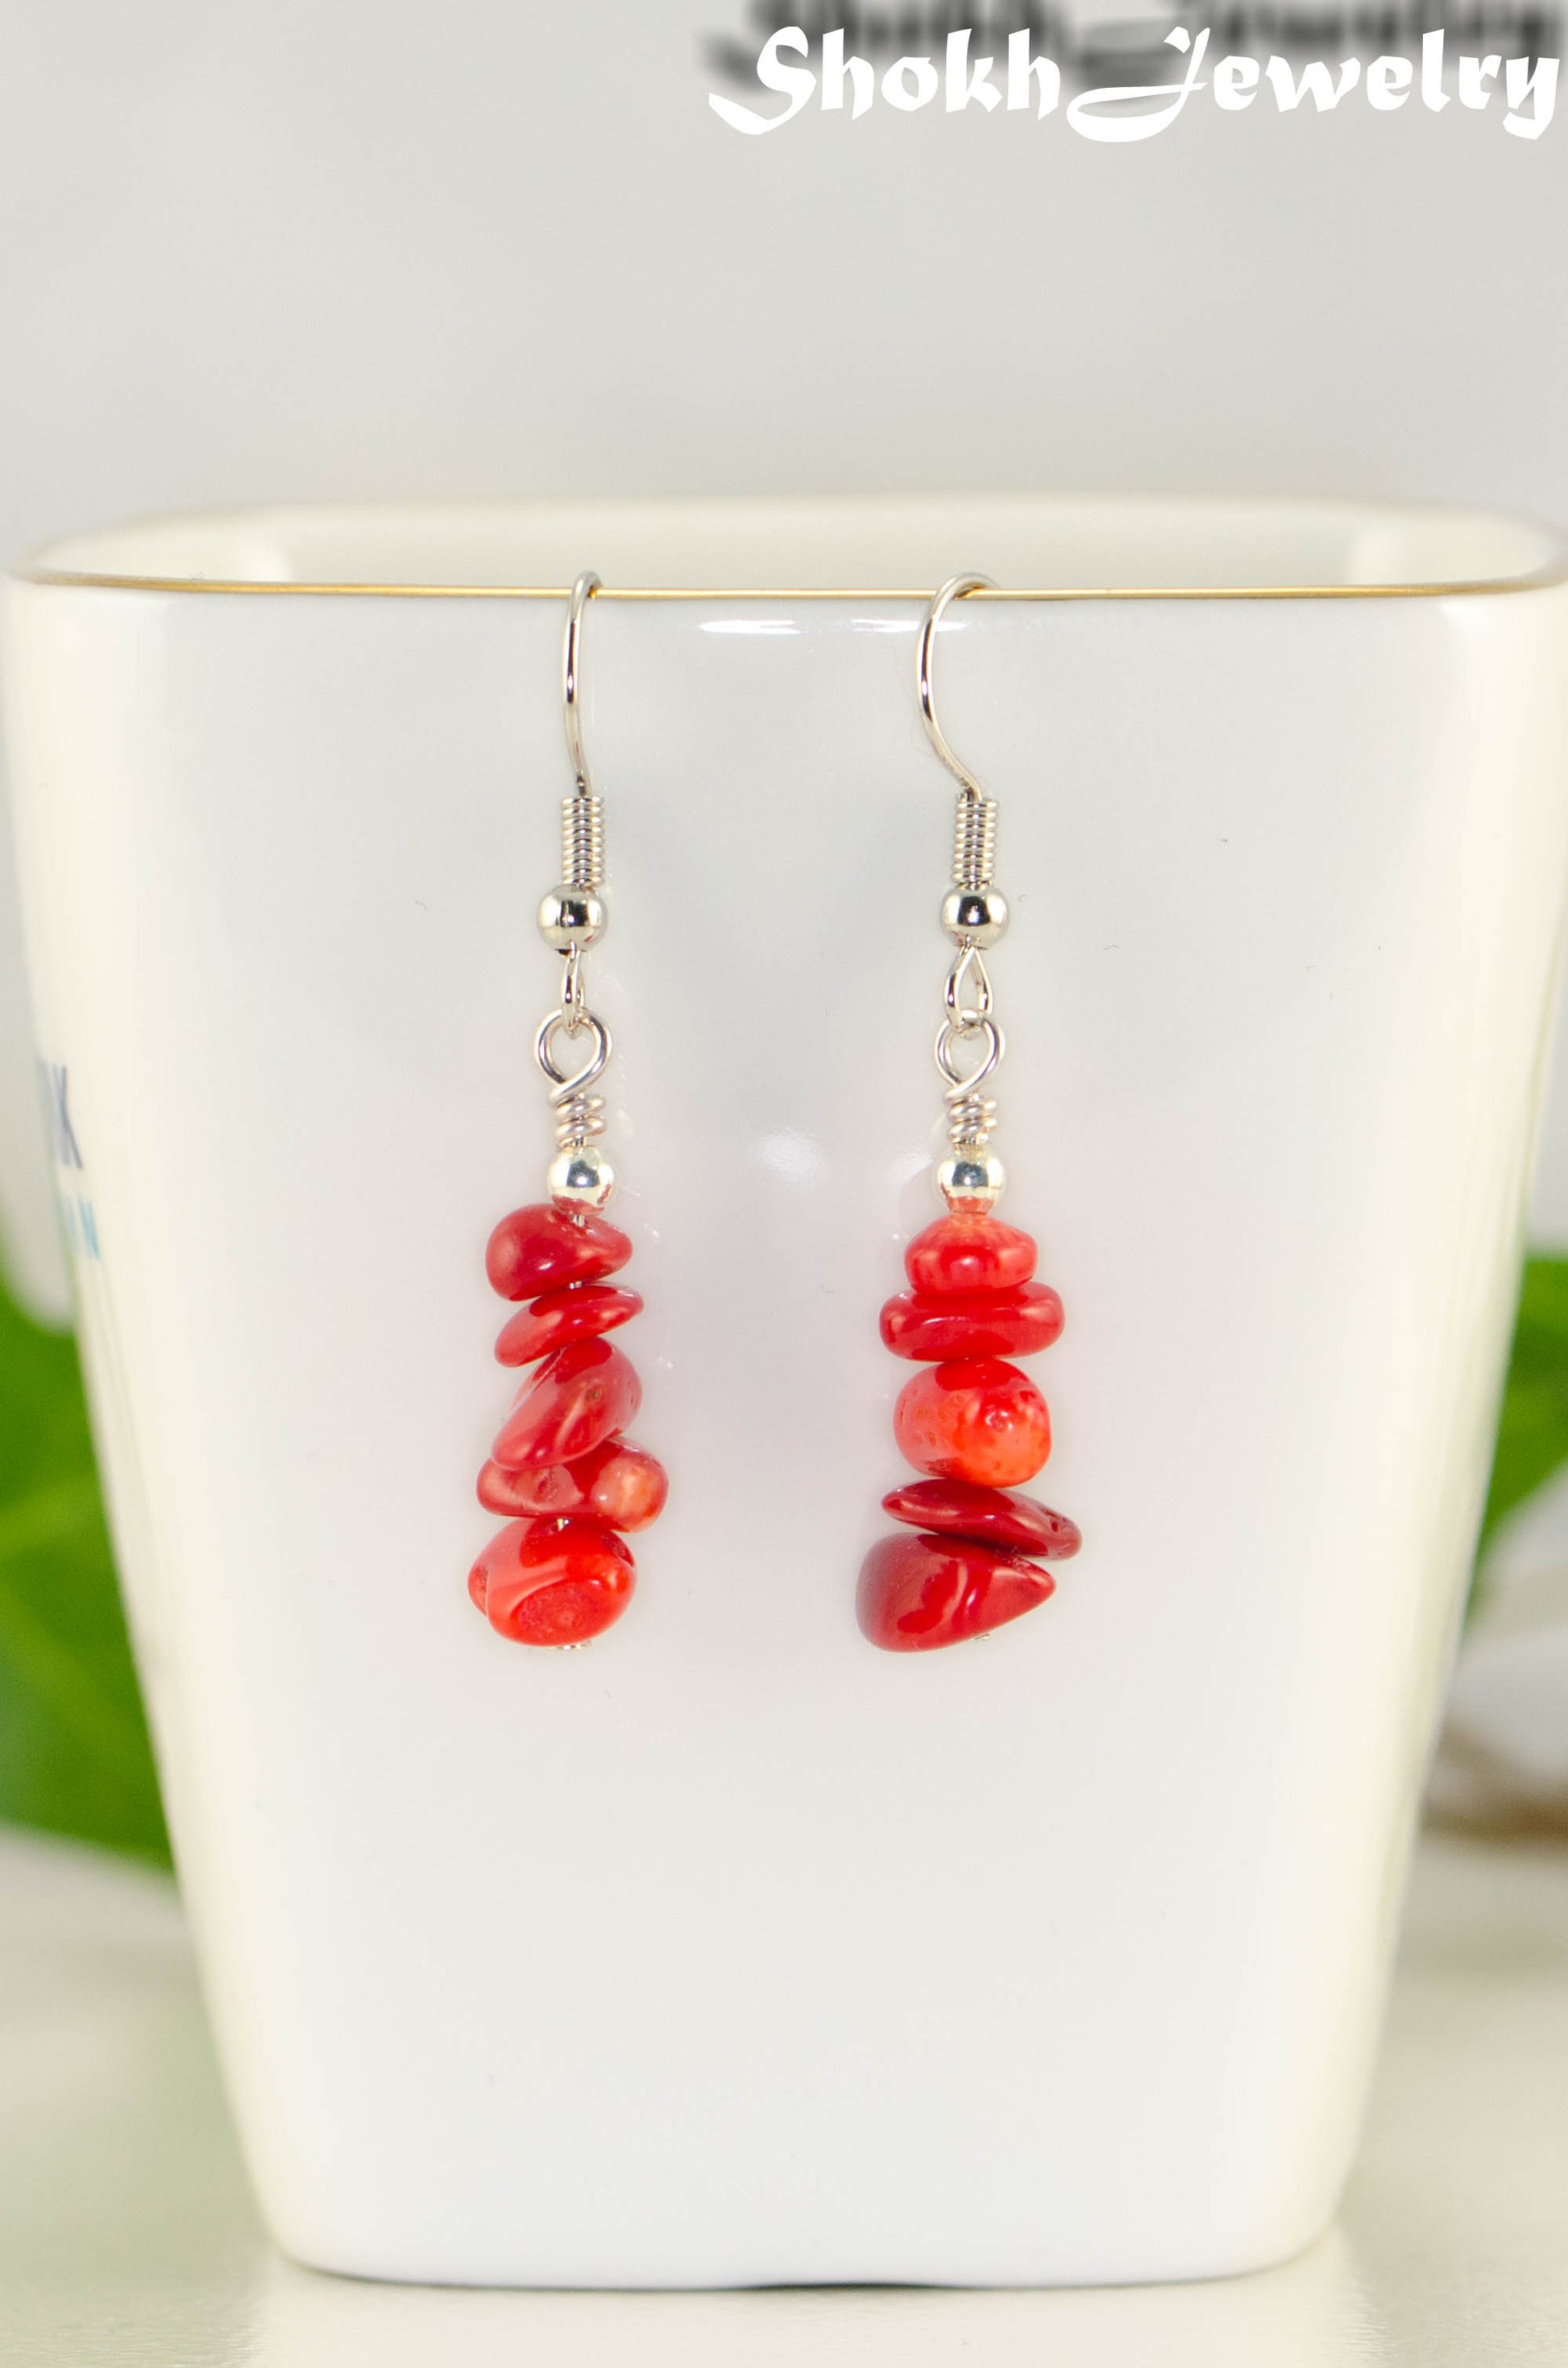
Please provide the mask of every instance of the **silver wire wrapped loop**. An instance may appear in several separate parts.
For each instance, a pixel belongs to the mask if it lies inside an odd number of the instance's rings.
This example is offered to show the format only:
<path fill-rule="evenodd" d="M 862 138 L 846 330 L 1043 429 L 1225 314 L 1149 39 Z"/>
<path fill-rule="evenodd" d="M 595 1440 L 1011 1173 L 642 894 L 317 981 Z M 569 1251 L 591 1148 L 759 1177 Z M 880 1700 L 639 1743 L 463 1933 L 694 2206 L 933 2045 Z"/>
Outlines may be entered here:
<path fill-rule="evenodd" d="M 583 1009 L 576 1018 L 563 1006 L 548 1014 L 536 1033 L 533 1049 L 536 1062 L 551 1088 L 550 1102 L 556 1127 L 557 1144 L 562 1149 L 576 1147 L 604 1133 L 604 1097 L 590 1091 L 606 1070 L 613 1046 L 608 1026 L 596 1014 Z M 567 1071 L 554 1056 L 554 1041 L 558 1033 L 573 1038 L 587 1031 L 593 1041 L 580 1066 Z"/>
<path fill-rule="evenodd" d="M 607 1067 L 613 1043 L 608 1025 L 596 1014 L 581 1008 L 575 1017 L 561 1006 L 547 1014 L 536 1032 L 533 1056 L 551 1087 L 552 1103 L 560 1095 L 577 1092 L 596 1083 Z M 582 1064 L 574 1071 L 564 1070 L 553 1055 L 553 1039 L 559 1031 L 575 1037 L 585 1030 L 593 1036 L 593 1044 Z"/>
<path fill-rule="evenodd" d="M 936 1061 L 946 1086 L 947 1132 L 955 1155 L 972 1160 L 984 1153 L 996 1118 L 996 1102 L 981 1089 L 1004 1055 L 1005 1041 L 995 1022 L 987 1016 L 969 1021 L 945 1020 L 936 1042 Z M 959 1048 L 978 1037 L 983 1048 L 977 1062 L 967 1069 L 960 1065 Z"/>
<path fill-rule="evenodd" d="M 564 1152 L 578 1151 L 605 1133 L 605 1098 L 597 1094 L 576 1094 L 562 1103 L 556 1114 L 556 1140 L 558 1150 Z"/>
<path fill-rule="evenodd" d="M 988 1141 L 995 1121 L 997 1107 L 995 1099 L 971 1092 L 954 1102 L 950 1099 L 947 1129 L 949 1139 L 955 1149 L 983 1146 Z"/>
<path fill-rule="evenodd" d="M 935 1062 L 944 1081 L 949 1105 L 975 1095 L 978 1087 L 996 1071 L 1005 1052 L 1005 1039 L 998 1024 L 988 1015 L 966 1021 L 945 1018 L 937 1031 L 934 1048 Z M 957 1064 L 957 1047 L 977 1037 L 983 1040 L 983 1049 L 977 1063 L 966 1071 Z"/>

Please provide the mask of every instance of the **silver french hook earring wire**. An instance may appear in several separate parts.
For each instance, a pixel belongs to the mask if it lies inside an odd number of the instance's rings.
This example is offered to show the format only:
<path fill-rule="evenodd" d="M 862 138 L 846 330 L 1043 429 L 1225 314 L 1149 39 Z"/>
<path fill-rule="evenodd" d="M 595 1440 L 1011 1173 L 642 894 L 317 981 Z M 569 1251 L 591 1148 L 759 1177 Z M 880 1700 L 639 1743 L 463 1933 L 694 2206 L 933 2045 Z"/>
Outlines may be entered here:
<path fill-rule="evenodd" d="M 593 571 L 583 571 L 571 589 L 562 649 L 562 704 L 565 738 L 575 786 L 562 801 L 562 870 L 560 884 L 544 898 L 539 916 L 540 934 L 563 961 L 560 1004 L 541 1021 L 534 1041 L 535 1060 L 546 1081 L 556 1130 L 557 1154 L 546 1180 L 555 1205 L 578 1210 L 601 1210 L 614 1188 L 614 1168 L 597 1145 L 605 1130 L 603 1096 L 595 1090 L 609 1061 L 613 1043 L 608 1025 L 587 1004 L 583 973 L 584 952 L 604 928 L 605 913 L 599 892 L 604 877 L 603 803 L 592 788 L 581 728 L 582 623 L 586 606 L 601 584 Z M 586 1031 L 589 1050 L 574 1068 L 556 1053 L 556 1037 L 579 1038 Z"/>
<path fill-rule="evenodd" d="M 582 623 L 587 604 L 601 586 L 601 578 L 589 569 L 577 576 L 570 596 L 562 655 L 562 702 L 567 747 L 578 794 L 585 797 L 593 793 L 583 742 L 580 700 Z"/>
<path fill-rule="evenodd" d="M 979 782 L 952 749 L 937 715 L 934 692 L 934 648 L 937 630 L 950 603 L 978 590 L 996 590 L 994 580 L 983 575 L 974 574 L 951 576 L 937 590 L 926 609 L 917 641 L 916 658 L 917 692 L 922 717 L 931 746 L 968 798 L 978 799 L 983 795 Z"/>
<path fill-rule="evenodd" d="M 959 786 L 955 814 L 951 886 L 942 906 L 942 925 L 956 949 L 945 985 L 944 1013 L 933 1047 L 946 1102 L 949 1152 L 938 1173 L 938 1185 L 950 1210 L 989 1209 L 1004 1189 L 1005 1169 L 988 1146 L 996 1114 L 996 1102 L 985 1089 L 1005 1054 L 1005 1038 L 993 1012 L 993 992 L 983 951 L 998 941 L 1006 926 L 1006 904 L 993 885 L 996 805 L 953 750 L 937 714 L 934 689 L 934 652 L 937 631 L 949 604 L 978 590 L 997 588 L 990 577 L 972 574 L 951 576 L 935 593 L 925 612 L 916 644 L 916 682 L 921 716 L 932 748 Z"/>

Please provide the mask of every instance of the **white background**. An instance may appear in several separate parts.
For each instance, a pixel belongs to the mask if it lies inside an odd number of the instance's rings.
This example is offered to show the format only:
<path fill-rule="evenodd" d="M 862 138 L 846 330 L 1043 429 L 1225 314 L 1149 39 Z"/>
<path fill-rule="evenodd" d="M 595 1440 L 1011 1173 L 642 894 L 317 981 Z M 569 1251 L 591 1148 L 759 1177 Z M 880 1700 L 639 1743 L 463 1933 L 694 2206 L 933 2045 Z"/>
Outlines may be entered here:
<path fill-rule="evenodd" d="M 742 139 L 708 110 L 704 37 L 746 31 L 746 0 L 473 0 L 442 10 L 346 0 L 280 0 L 246 11 L 178 0 L 4 0 L 0 22 L 0 550 L 147 509 L 267 499 L 518 492 L 1049 487 L 1338 491 L 1492 501 L 1568 518 L 1567 114 L 1534 143 L 1505 135 L 1500 112 L 1372 115 L 1358 93 L 1335 115 L 1217 114 L 1205 92 L 1168 133 L 1137 147 L 1094 146 L 1055 117 L 806 114 L 771 138 Z M 48 1228 L 11 924 L 0 923 L 0 1186 L 34 1294 L 51 1286 L 39 1247 Z M 1547 1150 L 1537 1231 L 1568 1240 L 1568 1097 L 1561 1096 Z"/>

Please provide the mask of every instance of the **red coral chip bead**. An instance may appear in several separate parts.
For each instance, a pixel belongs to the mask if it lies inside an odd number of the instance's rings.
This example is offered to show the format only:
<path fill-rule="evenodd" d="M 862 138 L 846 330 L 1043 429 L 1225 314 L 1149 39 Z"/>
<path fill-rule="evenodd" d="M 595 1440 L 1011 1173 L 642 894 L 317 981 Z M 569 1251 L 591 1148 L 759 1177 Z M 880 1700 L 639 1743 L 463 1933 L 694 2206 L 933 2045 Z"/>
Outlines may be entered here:
<path fill-rule="evenodd" d="M 495 1342 L 495 1357 L 505 1366 L 520 1366 L 535 1360 L 574 1339 L 599 1336 L 626 1323 L 642 1311 L 644 1302 L 636 1292 L 599 1282 L 579 1282 L 546 1292 L 506 1322 Z"/>
<path fill-rule="evenodd" d="M 1012 1487 L 1031 1478 L 1047 1462 L 1051 1442 L 1047 1404 L 1033 1383 L 1014 1366 L 994 1359 L 947 1360 L 917 1372 L 901 1392 L 894 1409 L 894 1431 L 900 1451 L 915 1468 L 938 1478 L 968 1481 L 997 1488 Z"/>
<path fill-rule="evenodd" d="M 1004 1548 L 1016 1548 L 1047 1560 L 1066 1559 L 1077 1554 L 1083 1542 L 1076 1523 L 1033 1499 L 960 1481 L 933 1479 L 903 1485 L 891 1491 L 881 1499 L 884 1510 L 906 1525 Z"/>
<path fill-rule="evenodd" d="M 641 1386 L 633 1366 L 620 1351 L 601 1338 L 575 1341 L 553 1352 L 535 1368 L 518 1395 L 492 1450 L 494 1462 L 507 1468 L 539 1467 L 574 1463 L 634 1418 L 641 1402 Z"/>
<path fill-rule="evenodd" d="M 522 1301 L 572 1282 L 602 1279 L 628 1264 L 633 1246 L 623 1233 L 592 1212 L 569 1212 L 546 1203 L 527 1205 L 505 1217 L 493 1231 L 486 1248 L 486 1271 L 493 1288 L 506 1300 Z"/>
<path fill-rule="evenodd" d="M 933 1223 L 907 1246 L 904 1256 L 905 1274 L 914 1292 L 940 1295 L 1012 1290 L 1032 1280 L 1038 1258 L 1037 1244 L 1029 1235 L 983 1213 L 950 1214 Z"/>
<path fill-rule="evenodd" d="M 856 1610 L 862 1632 L 872 1645 L 894 1652 L 926 1651 L 957 1644 L 1001 1626 L 1044 1602 L 1055 1589 L 1051 1575 L 1021 1557 L 979 1543 L 936 1535 L 901 1533 L 881 1540 L 867 1555 L 859 1577 Z"/>
<path fill-rule="evenodd" d="M 493 1538 L 469 1573 L 470 1596 L 500 1635 L 521 1644 L 557 1647 L 583 1644 L 609 1627 L 623 1613 L 635 1588 L 635 1571 L 631 1551 L 620 1539 L 597 1522 L 521 1519 L 509 1523 Z"/>
<path fill-rule="evenodd" d="M 490 1459 L 481 1468 L 476 1491 L 480 1503 L 488 1509 L 509 1518 L 559 1517 L 585 1509 L 582 1489 L 571 1479 L 572 1466 L 551 1466 L 538 1470 L 526 1467 L 507 1468 Z"/>
<path fill-rule="evenodd" d="M 915 1360 L 936 1361 L 956 1358 L 1027 1356 L 1051 1346 L 1062 1333 L 1064 1315 L 1059 1294 L 1048 1285 L 1031 1281 L 1007 1292 L 926 1294 L 909 1291 L 889 1299 L 881 1312 L 882 1343 L 895 1354 Z"/>
<path fill-rule="evenodd" d="M 663 1511 L 668 1496 L 668 1477 L 664 1466 L 653 1454 L 627 1441 L 613 1441 L 597 1452 L 601 1462 L 591 1456 L 574 1468 L 587 1478 L 586 1512 L 617 1531 L 637 1531 L 650 1525 Z"/>
<path fill-rule="evenodd" d="M 583 1515 L 619 1531 L 636 1531 L 651 1524 L 664 1508 L 668 1490 L 667 1475 L 658 1459 L 631 1441 L 618 1437 L 609 1440 L 573 1464 L 509 1470 L 491 1461 L 480 1474 L 478 1498 L 491 1510 L 508 1515 L 552 1516 Z"/>

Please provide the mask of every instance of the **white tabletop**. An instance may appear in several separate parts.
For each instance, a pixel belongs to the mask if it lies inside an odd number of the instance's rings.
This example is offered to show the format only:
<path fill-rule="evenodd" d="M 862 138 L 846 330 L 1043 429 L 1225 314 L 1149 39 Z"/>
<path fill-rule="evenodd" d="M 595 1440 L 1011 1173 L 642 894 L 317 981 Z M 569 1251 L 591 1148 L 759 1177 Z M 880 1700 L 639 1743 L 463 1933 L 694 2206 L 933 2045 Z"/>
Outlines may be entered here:
<path fill-rule="evenodd" d="M 1088 2293 L 798 2292 L 694 2295 L 494 2294 L 372 2286 L 301 2272 L 272 2254 L 256 2219 L 219 2086 L 173 1887 L 94 1853 L 0 1833 L 0 2356 L 16 2368 L 286 2368 L 352 2362 L 407 2368 L 602 2367 L 811 2368 L 1332 2368 L 1349 2362 L 1474 2368 L 1568 2361 L 1568 1851 L 1428 1839 L 1422 1851 L 1366 2144 L 1339 2225 L 1305 2257 L 1267 2275 L 1202 2286 Z"/>

